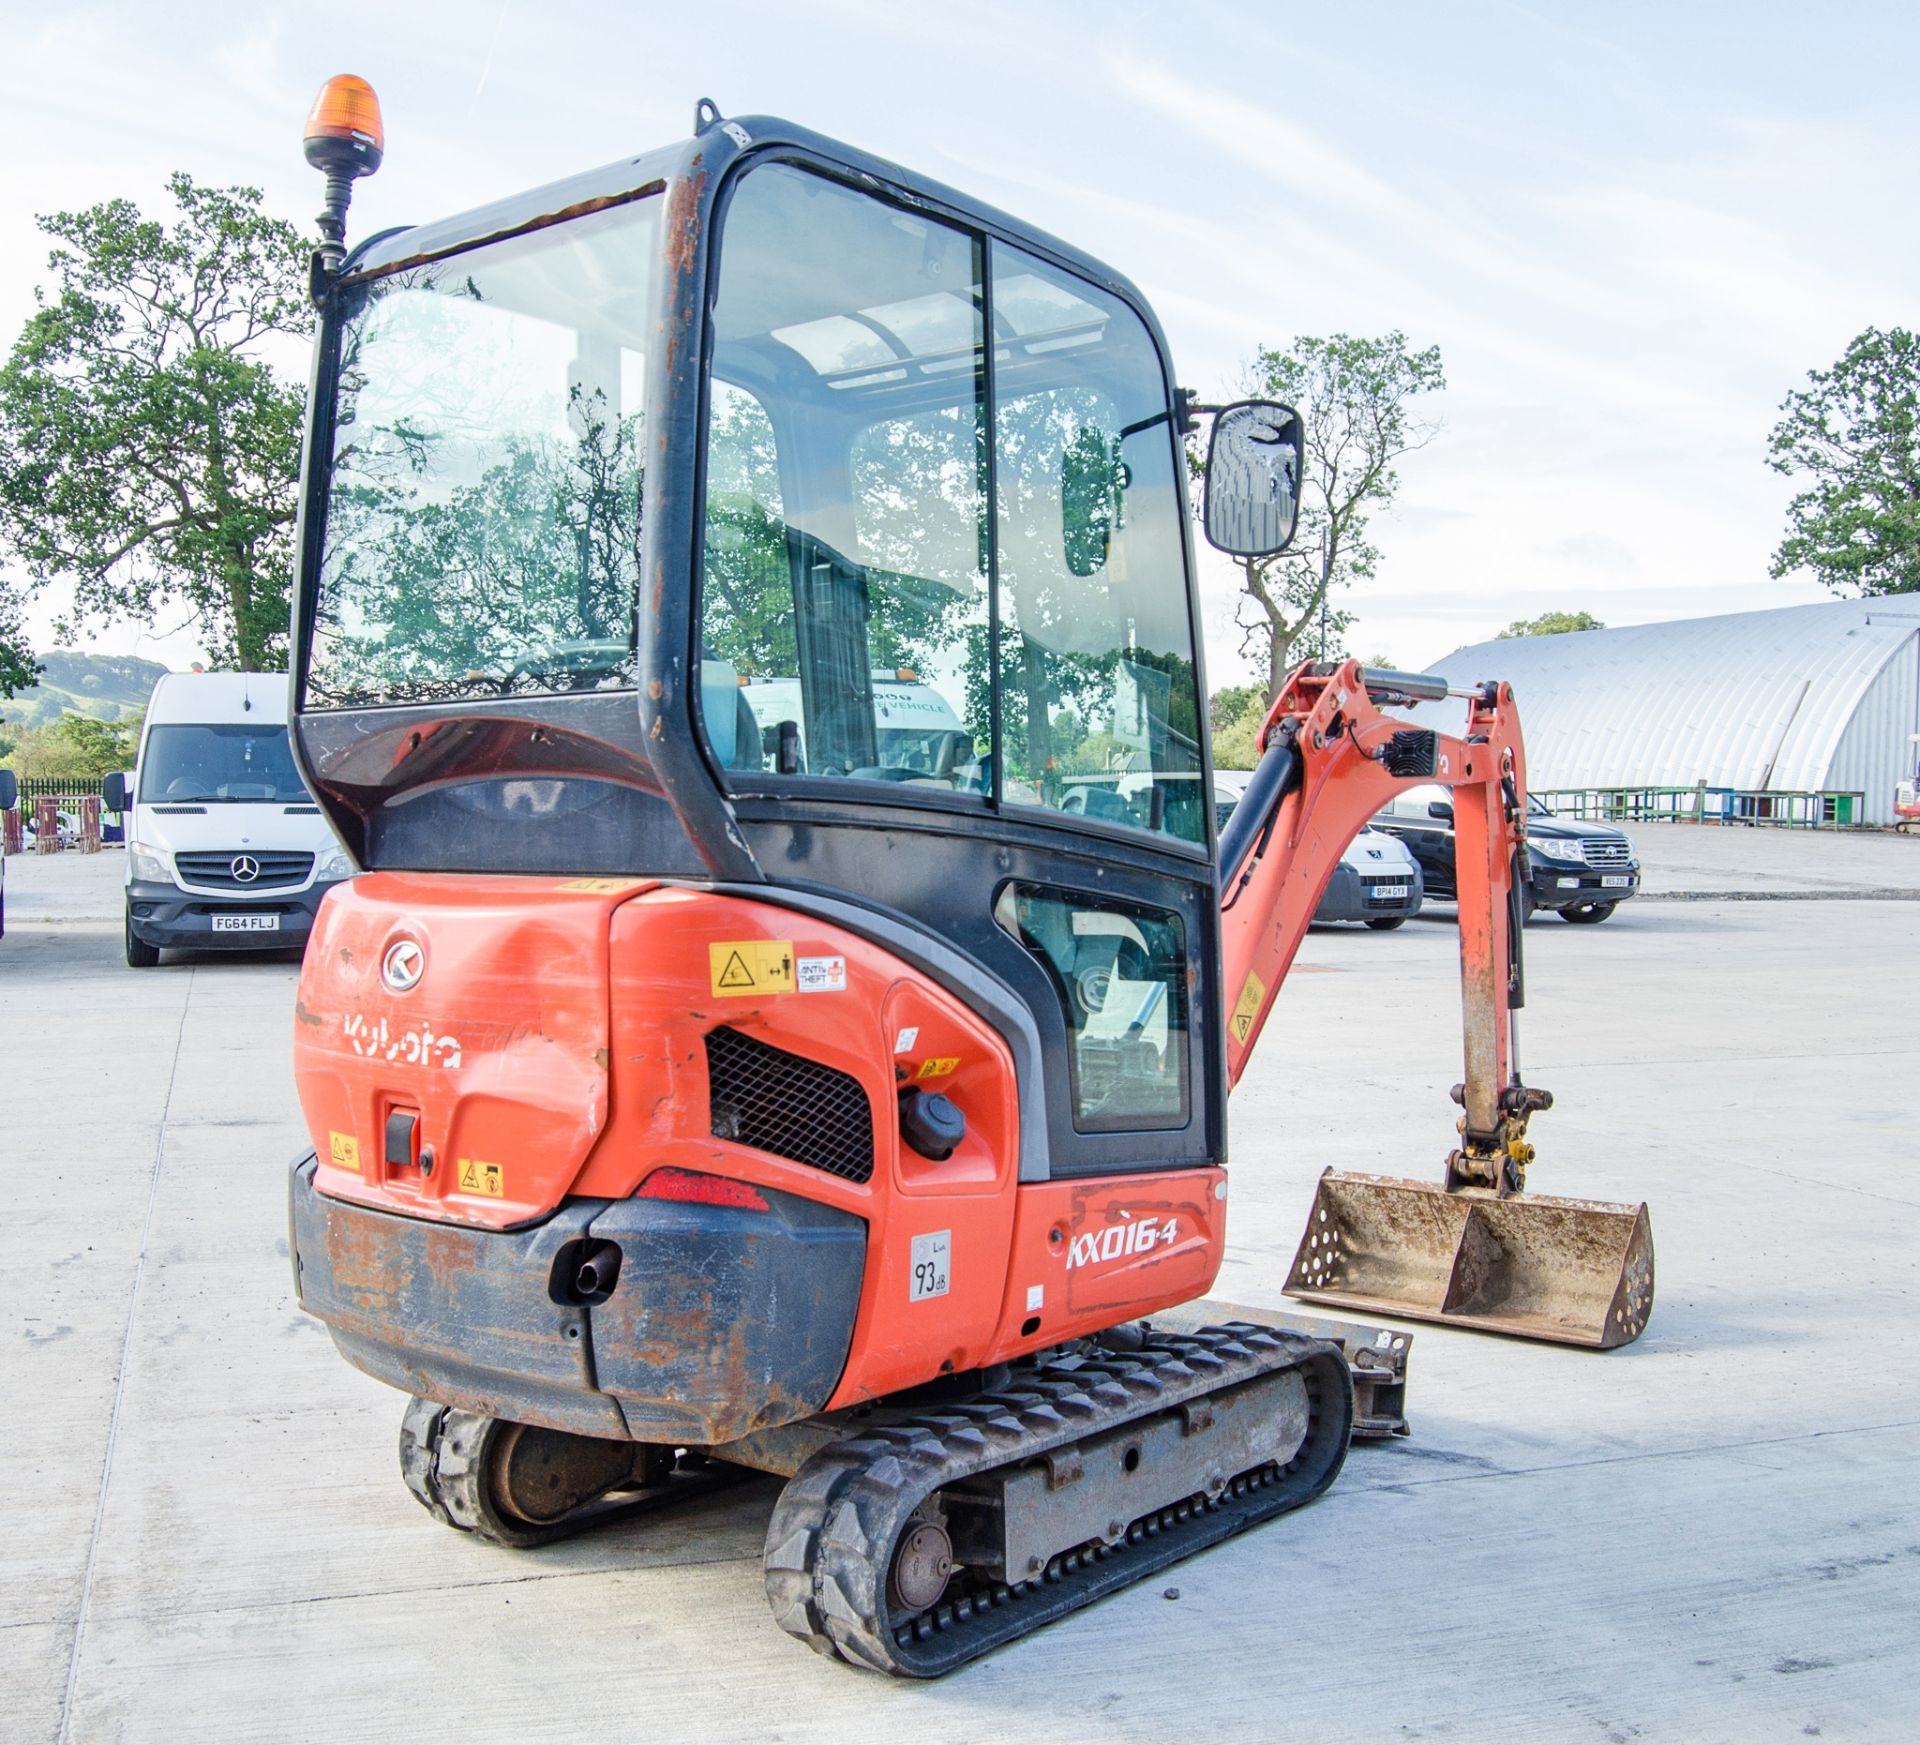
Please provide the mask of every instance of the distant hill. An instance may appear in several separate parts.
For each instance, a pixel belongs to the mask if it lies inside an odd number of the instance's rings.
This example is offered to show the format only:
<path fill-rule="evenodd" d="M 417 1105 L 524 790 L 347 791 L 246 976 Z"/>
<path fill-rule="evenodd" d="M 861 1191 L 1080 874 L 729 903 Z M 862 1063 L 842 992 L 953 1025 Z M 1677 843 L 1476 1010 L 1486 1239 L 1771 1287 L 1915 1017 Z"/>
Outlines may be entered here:
<path fill-rule="evenodd" d="M 169 670 L 164 664 L 136 657 L 102 655 L 54 649 L 36 656 L 44 671 L 39 682 L 0 706 L 0 713 L 11 726 L 47 726 L 69 711 L 113 721 L 128 711 L 144 708 L 156 681 Z"/>

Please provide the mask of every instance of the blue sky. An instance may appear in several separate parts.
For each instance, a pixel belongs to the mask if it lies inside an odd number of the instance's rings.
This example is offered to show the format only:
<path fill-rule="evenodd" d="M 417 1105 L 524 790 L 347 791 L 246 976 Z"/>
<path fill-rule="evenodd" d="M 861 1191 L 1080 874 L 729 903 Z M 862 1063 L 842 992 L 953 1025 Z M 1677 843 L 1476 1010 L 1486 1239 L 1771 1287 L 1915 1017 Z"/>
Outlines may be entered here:
<path fill-rule="evenodd" d="M 778 113 L 933 173 L 1074 241 L 1139 281 L 1162 315 L 1182 381 L 1210 394 L 1231 387 L 1253 349 L 1303 333 L 1403 331 L 1443 350 L 1449 381 L 1438 439 L 1407 462 L 1379 576 L 1353 595 L 1355 649 L 1415 666 L 1541 609 L 1584 608 L 1620 624 L 1826 598 L 1811 582 L 1766 577 L 1791 487 L 1764 466 L 1765 439 L 1781 397 L 1867 325 L 1914 324 L 1920 253 L 1911 183 L 1920 147 L 1910 74 L 1920 50 L 1920 11 L 1891 5 L 1351 5 L 1322 12 L 1254 5 L 814 4 L 597 5 L 509 0 L 62 6 L 0 0 L 0 82 L 15 147 L 0 166 L 0 337 L 12 338 L 46 273 L 33 213 L 121 194 L 158 206 L 169 170 L 263 186 L 273 209 L 304 224 L 318 207 L 319 181 L 299 157 L 300 122 L 325 75 L 359 71 L 382 95 L 388 163 L 356 197 L 352 233 L 436 216 L 682 135 L 702 94 L 730 113 Z M 1211 680 L 1240 677 L 1229 571 L 1207 570 Z M 120 625 L 84 642 L 184 662 L 194 641 Z"/>

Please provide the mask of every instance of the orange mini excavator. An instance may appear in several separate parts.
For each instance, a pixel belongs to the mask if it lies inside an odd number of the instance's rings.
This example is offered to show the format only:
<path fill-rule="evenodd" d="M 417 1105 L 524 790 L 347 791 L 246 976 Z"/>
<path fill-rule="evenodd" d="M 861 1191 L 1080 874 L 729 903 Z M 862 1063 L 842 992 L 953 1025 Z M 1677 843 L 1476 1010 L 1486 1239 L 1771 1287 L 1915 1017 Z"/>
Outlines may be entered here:
<path fill-rule="evenodd" d="M 343 245 L 346 198 L 382 150 L 372 91 L 339 79 L 315 106 L 306 151 L 328 176 L 293 645 L 300 763 L 365 874 L 329 895 L 307 951 L 294 1028 L 299 1091 L 316 1147 L 291 1173 L 296 1290 L 351 1362 L 411 1394 L 400 1442 L 406 1483 L 442 1521 L 503 1545 L 536 1545 L 621 1509 L 666 1505 L 744 1467 L 787 1477 L 765 1541 L 766 1588 L 779 1624 L 828 1655 L 927 1677 L 1320 1493 L 1342 1465 L 1354 1401 L 1340 1345 L 1243 1320 L 1166 1316 L 1204 1294 L 1221 1264 L 1228 1196 L 1226 1107 L 1340 851 L 1370 814 L 1415 781 L 1454 789 L 1467 1050 L 1457 1146 L 1437 1186 L 1329 1175 L 1288 1283 L 1298 1293 L 1598 1345 L 1636 1336 L 1652 1291 L 1645 1209 L 1523 1198 L 1527 1118 L 1548 1102 L 1512 1069 L 1526 783 L 1513 697 L 1497 682 L 1473 690 L 1459 738 L 1386 714 L 1446 696 L 1442 680 L 1339 664 L 1297 670 L 1274 705 L 1247 797 L 1219 831 L 1206 733 L 1184 441 L 1210 415 L 1203 524 L 1223 550 L 1267 554 L 1293 537 L 1302 429 L 1285 406 L 1198 407 L 1174 388 L 1163 337 L 1139 292 L 1100 263 L 954 191 L 783 122 L 699 110 L 692 139 L 450 220 Z"/>

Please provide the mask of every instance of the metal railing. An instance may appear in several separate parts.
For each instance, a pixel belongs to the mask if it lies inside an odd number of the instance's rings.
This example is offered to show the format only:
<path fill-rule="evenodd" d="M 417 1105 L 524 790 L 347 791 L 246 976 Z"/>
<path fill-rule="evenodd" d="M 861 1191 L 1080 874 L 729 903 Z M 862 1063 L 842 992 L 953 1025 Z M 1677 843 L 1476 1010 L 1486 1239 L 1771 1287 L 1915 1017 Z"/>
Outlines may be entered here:
<path fill-rule="evenodd" d="M 86 795 L 101 795 L 104 777 L 53 776 L 49 777 L 20 777 L 18 782 L 22 803 L 45 796 L 62 800 L 77 799 Z"/>
<path fill-rule="evenodd" d="M 1600 786 L 1532 790 L 1556 815 L 1575 819 L 1806 828 L 1849 828 L 1865 824 L 1865 793 L 1860 791 L 1755 790 L 1712 786 L 1702 782 L 1690 787 L 1648 786 Z"/>

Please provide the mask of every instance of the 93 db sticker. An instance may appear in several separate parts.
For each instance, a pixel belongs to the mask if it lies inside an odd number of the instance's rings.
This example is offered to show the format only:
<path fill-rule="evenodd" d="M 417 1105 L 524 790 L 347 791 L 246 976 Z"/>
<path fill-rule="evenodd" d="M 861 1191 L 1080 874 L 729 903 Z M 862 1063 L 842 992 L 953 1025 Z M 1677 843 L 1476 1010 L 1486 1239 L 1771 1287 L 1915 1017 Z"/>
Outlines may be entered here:
<path fill-rule="evenodd" d="M 948 1295 L 950 1286 L 950 1229 L 913 1236 L 910 1247 L 910 1302 Z"/>

